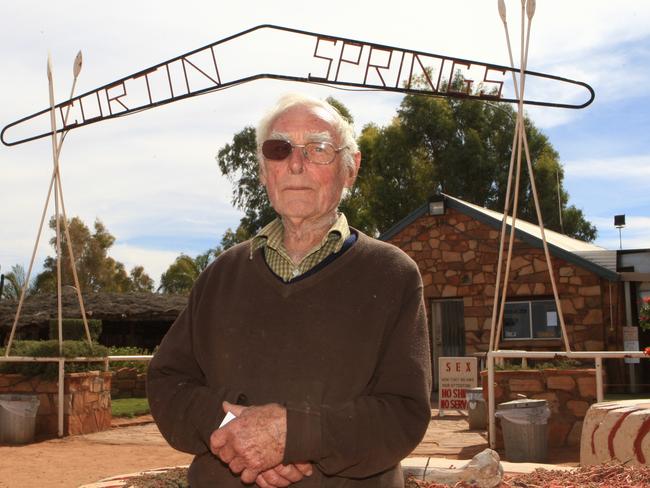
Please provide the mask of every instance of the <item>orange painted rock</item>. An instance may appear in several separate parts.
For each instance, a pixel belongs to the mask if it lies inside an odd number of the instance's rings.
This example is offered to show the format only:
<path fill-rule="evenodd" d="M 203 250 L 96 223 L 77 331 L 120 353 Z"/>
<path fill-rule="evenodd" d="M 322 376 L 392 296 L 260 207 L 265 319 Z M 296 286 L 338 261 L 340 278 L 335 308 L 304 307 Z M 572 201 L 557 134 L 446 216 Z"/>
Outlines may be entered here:
<path fill-rule="evenodd" d="M 584 419 L 581 438 L 580 463 L 583 466 L 595 465 L 611 461 L 639 465 L 650 465 L 650 400 L 624 400 L 623 401 L 605 402 L 593 404 L 589 409 Z"/>

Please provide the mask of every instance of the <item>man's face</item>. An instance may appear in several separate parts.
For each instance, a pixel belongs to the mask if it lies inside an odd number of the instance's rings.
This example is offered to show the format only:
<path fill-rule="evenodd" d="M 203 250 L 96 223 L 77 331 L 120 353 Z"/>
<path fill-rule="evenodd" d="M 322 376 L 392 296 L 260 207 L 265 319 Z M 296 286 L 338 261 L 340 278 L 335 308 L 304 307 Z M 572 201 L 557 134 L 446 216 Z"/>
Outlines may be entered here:
<path fill-rule="evenodd" d="M 334 215 L 339 203 L 343 189 L 352 185 L 358 169 L 360 156 L 356 155 L 354 169 L 349 168 L 342 162 L 340 151 L 331 164 L 323 165 L 311 163 L 304 156 L 301 148 L 295 148 L 284 160 L 263 160 L 264 167 L 260 179 L 265 186 L 271 203 L 276 212 L 284 218 L 314 221 Z M 326 111 L 317 107 L 303 107 L 299 106 L 290 109 L 280 115 L 273 123 L 270 129 L 270 134 L 279 135 L 294 144 L 303 144 L 328 140 L 338 149 L 340 141 L 332 125 L 332 116 Z"/>

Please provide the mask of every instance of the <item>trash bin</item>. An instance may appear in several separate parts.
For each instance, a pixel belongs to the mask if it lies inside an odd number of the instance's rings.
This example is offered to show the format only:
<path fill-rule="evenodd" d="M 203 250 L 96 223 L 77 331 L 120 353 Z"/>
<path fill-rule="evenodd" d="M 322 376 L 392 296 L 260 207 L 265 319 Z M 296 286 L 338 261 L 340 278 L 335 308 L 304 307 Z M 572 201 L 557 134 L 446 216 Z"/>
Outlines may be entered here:
<path fill-rule="evenodd" d="M 40 402 L 38 396 L 29 394 L 0 394 L 0 444 L 25 444 L 33 441 L 34 437 L 36 416 Z"/>
<path fill-rule="evenodd" d="M 486 403 L 483 397 L 483 390 L 480 386 L 475 388 L 466 388 L 466 398 L 468 402 L 468 417 L 469 429 L 472 430 L 485 429 L 487 425 L 487 410 Z"/>
<path fill-rule="evenodd" d="M 545 462 L 547 458 L 547 422 L 550 415 L 550 411 L 545 400 L 520 399 L 499 404 L 495 416 L 501 418 L 501 423 L 505 447 L 505 458 L 512 462 Z"/>

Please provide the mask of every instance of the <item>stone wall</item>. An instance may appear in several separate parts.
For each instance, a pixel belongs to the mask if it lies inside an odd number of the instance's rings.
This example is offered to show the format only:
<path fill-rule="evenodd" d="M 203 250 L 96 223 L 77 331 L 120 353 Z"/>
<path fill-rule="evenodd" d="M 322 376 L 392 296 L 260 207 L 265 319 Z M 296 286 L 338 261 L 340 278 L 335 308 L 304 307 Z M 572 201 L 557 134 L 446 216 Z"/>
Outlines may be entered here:
<path fill-rule="evenodd" d="M 425 297 L 429 299 L 462 299 L 464 303 L 464 320 L 467 354 L 488 351 L 500 232 L 487 224 L 448 207 L 444 216 L 421 216 L 388 241 L 402 249 L 417 262 L 423 279 Z M 572 350 L 622 349 L 621 328 L 611 326 L 622 323 L 620 288 L 588 270 L 553 256 L 552 264 Z M 553 299 L 553 292 L 543 250 L 515 238 L 507 296 L 511 299 Z M 501 349 L 545 350 L 562 348 L 561 338 L 549 339 L 501 340 Z"/>
<path fill-rule="evenodd" d="M 92 371 L 81 373 L 66 373 L 64 380 L 64 435 L 85 434 L 109 429 L 111 425 L 111 372 Z M 35 433 L 36 437 L 54 437 L 58 435 L 58 388 L 56 380 L 44 380 L 39 377 L 28 378 L 18 374 L 0 374 L 0 393 L 32 393 L 38 395 L 40 403 L 37 415 Z"/>
<path fill-rule="evenodd" d="M 507 370 L 495 372 L 495 405 L 519 398 L 518 394 L 524 395 L 529 398 L 546 400 L 551 411 L 551 416 L 548 422 L 548 445 L 552 447 L 573 446 L 579 446 L 584 417 L 591 404 L 596 403 L 596 384 L 595 369 L 578 369 L 568 370 L 548 369 L 546 370 Z M 483 394 L 487 402 L 487 371 L 481 371 Z M 503 447 L 503 439 L 499 422 L 497 419 L 497 446 Z"/>
<path fill-rule="evenodd" d="M 135 368 L 123 367 L 113 372 L 111 391 L 112 398 L 141 398 L 146 397 L 146 373 L 139 372 L 139 370 Z"/>

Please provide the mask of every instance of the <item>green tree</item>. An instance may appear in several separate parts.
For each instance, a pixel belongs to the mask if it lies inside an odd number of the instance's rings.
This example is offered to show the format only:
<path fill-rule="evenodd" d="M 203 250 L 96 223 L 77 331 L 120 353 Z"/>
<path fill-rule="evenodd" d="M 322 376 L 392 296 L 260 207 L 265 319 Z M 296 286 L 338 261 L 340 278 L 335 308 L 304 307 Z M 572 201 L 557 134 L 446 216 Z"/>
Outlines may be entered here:
<path fill-rule="evenodd" d="M 435 180 L 434 166 L 428 163 L 421 153 L 419 148 L 410 146 L 407 139 L 408 135 L 399 121 L 382 128 L 372 125 L 366 126 L 359 138 L 359 147 L 362 154 L 362 165 L 356 184 L 349 198 L 343 202 L 341 209 L 345 212 L 350 224 L 370 234 L 375 235 L 388 228 L 408 213 L 422 204 L 436 189 L 431 187 L 431 182 Z"/>
<path fill-rule="evenodd" d="M 0 298 L 17 300 L 19 299 L 27 279 L 25 270 L 23 266 L 19 264 L 11 266 L 11 271 L 4 275 L 4 281 Z M 31 287 L 28 287 L 27 292 L 28 296 L 31 291 Z"/>
<path fill-rule="evenodd" d="M 355 196 L 360 203 L 363 229 L 381 233 L 398 221 L 436 192 L 443 192 L 481 206 L 500 211 L 504 209 L 507 179 L 515 121 L 515 112 L 510 105 L 469 100 L 406 95 L 402 102 L 396 116 L 390 124 L 382 128 L 371 125 L 365 127 L 360 138 L 363 161 L 359 177 L 359 190 Z M 596 228 L 585 219 L 581 211 L 572 206 L 567 206 L 568 195 L 562 186 L 564 176 L 558 154 L 545 136 L 526 118 L 528 142 L 543 219 L 546 227 L 583 240 L 593 240 L 596 236 Z M 522 165 L 518 214 L 520 218 L 537 223 L 531 186 L 524 159 Z M 558 193 L 562 215 L 562 226 L 558 207 Z"/>
<path fill-rule="evenodd" d="M 232 204 L 237 208 L 244 211 L 245 215 L 241 219 L 240 224 L 234 234 L 238 242 L 245 240 L 252 236 L 276 216 L 271 206 L 264 188 L 259 179 L 256 145 L 256 132 L 254 128 L 249 126 L 233 136 L 233 140 L 218 151 L 216 158 L 222 174 L 226 176 L 233 185 Z"/>
<path fill-rule="evenodd" d="M 143 266 L 138 265 L 132 268 L 130 272 L 129 276 L 131 283 L 131 291 L 140 292 L 152 292 L 154 289 L 154 284 L 153 280 L 145 271 Z"/>
<path fill-rule="evenodd" d="M 181 253 L 161 276 L 161 283 L 157 291 L 164 293 L 189 293 L 195 281 L 201 273 L 207 268 L 210 263 L 224 251 L 245 239 L 228 228 L 223 235 L 219 245 L 200 254 L 193 258 L 187 254 Z"/>
<path fill-rule="evenodd" d="M 190 291 L 194 282 L 198 277 L 201 271 L 195 259 L 190 256 L 182 253 L 169 267 L 161 276 L 160 284 L 158 291 L 165 293 L 186 293 Z"/>
<path fill-rule="evenodd" d="M 164 293 L 189 293 L 195 281 L 203 270 L 221 253 L 223 249 L 220 245 L 215 248 L 208 250 L 194 258 L 184 253 L 180 254 L 176 259 L 161 276 L 161 283 L 158 290 Z"/>
<path fill-rule="evenodd" d="M 351 124 L 354 124 L 354 119 L 348 108 L 342 103 L 333 97 L 326 97 L 326 102 L 328 103 L 337 110 L 339 114 Z"/>
<path fill-rule="evenodd" d="M 108 292 L 124 292 L 152 289 L 153 283 L 141 266 L 134 267 L 129 277 L 123 263 L 117 261 L 108 255 L 109 250 L 115 242 L 115 237 L 110 233 L 99 219 L 95 220 L 92 233 L 79 217 L 74 217 L 68 221 L 68 226 L 80 288 L 82 291 L 91 292 L 103 291 Z M 45 260 L 43 270 L 35 279 L 34 287 L 36 292 L 52 292 L 56 290 L 57 257 L 48 256 Z M 66 235 L 61 219 L 61 285 L 74 286 L 74 281 Z M 56 229 L 56 219 L 52 218 L 49 223 L 51 229 Z M 56 250 L 56 236 L 49 241 Z"/>

